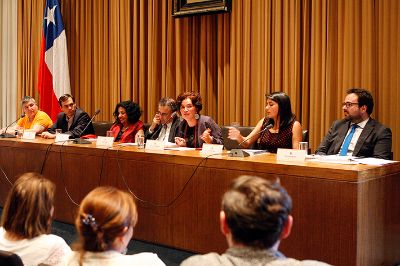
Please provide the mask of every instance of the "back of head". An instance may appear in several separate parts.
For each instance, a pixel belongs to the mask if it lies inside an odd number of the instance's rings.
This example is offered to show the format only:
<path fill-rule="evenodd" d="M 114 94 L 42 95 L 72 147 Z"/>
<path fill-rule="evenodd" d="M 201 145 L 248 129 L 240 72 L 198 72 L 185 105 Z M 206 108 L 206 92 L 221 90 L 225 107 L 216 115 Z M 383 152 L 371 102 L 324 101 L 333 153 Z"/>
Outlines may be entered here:
<path fill-rule="evenodd" d="M 233 240 L 237 243 L 256 248 L 271 248 L 279 239 L 282 231 L 286 223 L 292 207 L 291 199 L 284 188 L 277 182 L 272 182 L 259 177 L 251 176 L 241 176 L 234 180 L 229 190 L 224 194 L 222 202 L 222 209 L 225 213 L 226 221 L 232 234 Z"/>
<path fill-rule="evenodd" d="M 360 107 L 364 105 L 367 106 L 367 111 L 366 111 L 368 115 L 371 115 L 374 105 L 372 94 L 367 90 L 359 88 L 350 88 L 352 89 L 348 89 L 346 93 L 349 94 L 356 94 L 358 97 L 358 106 Z"/>
<path fill-rule="evenodd" d="M 127 193 L 112 187 L 97 187 L 86 196 L 81 203 L 78 215 L 75 222 L 76 227 L 80 236 L 80 241 L 78 247 L 82 252 L 86 251 L 99 252 L 110 250 L 113 248 L 113 243 L 115 239 L 123 234 L 125 227 L 134 227 L 137 221 L 137 213 L 136 206 L 132 197 Z"/>
<path fill-rule="evenodd" d="M 7 197 L 3 211 L 1 225 L 7 231 L 24 238 L 30 239 L 43 234 L 50 233 L 51 227 L 51 222 L 55 189 L 55 185 L 41 175 L 36 173 L 25 173 L 17 179 Z"/>

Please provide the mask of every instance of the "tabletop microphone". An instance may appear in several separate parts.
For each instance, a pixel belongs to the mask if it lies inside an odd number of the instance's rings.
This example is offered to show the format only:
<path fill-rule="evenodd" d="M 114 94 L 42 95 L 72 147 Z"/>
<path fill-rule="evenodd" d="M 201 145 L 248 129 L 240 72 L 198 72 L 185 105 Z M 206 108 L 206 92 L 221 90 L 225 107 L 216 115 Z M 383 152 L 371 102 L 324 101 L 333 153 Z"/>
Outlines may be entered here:
<path fill-rule="evenodd" d="M 81 136 L 92 122 L 95 117 L 100 113 L 100 109 L 97 109 L 89 122 L 85 127 L 79 136 L 79 138 L 76 138 L 72 141 L 76 144 L 91 144 L 91 142 L 87 140 L 81 138 Z"/>
<path fill-rule="evenodd" d="M 260 131 L 256 134 L 243 140 L 243 141 L 238 144 L 239 147 L 245 142 L 260 134 L 261 134 L 267 130 L 268 130 L 274 126 L 274 124 L 272 123 L 270 124 L 268 124 L 264 129 Z"/>
<path fill-rule="evenodd" d="M 229 152 L 229 156 L 234 157 L 246 157 L 250 156 L 250 154 L 242 149 L 232 149 L 230 153 Z M 267 130 L 268 130 L 274 126 L 274 124 L 272 123 L 270 123 L 263 129 L 256 134 L 252 136 L 246 138 L 241 142 L 237 145 L 240 147 L 245 142 L 251 139 L 256 136 L 261 134 Z"/>
<path fill-rule="evenodd" d="M 24 113 L 20 115 L 20 117 L 7 126 L 5 130 L 1 135 L 0 133 L 0 138 L 16 138 L 15 134 L 13 134 L 7 133 L 8 128 L 15 123 L 20 119 L 24 117 L 25 117 L 25 113 Z"/>
<path fill-rule="evenodd" d="M 172 116 L 163 124 L 160 124 L 160 125 L 157 129 L 153 134 L 151 138 L 149 139 L 154 140 L 156 135 L 158 138 L 157 133 L 159 133 L 163 127 L 166 127 L 169 122 L 177 115 L 176 112 L 174 112 L 170 115 Z"/>

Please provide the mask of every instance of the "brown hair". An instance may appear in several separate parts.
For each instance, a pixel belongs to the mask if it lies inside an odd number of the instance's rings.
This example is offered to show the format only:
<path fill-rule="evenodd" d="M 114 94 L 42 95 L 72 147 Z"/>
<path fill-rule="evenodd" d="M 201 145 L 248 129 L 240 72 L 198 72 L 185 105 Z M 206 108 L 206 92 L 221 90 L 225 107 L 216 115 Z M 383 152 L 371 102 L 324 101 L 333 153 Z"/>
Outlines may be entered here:
<path fill-rule="evenodd" d="M 70 97 L 75 104 L 75 100 L 73 96 L 69 94 L 65 94 L 61 96 L 58 100 L 59 106 L 62 107 L 62 103 L 65 101 L 67 101 Z"/>
<path fill-rule="evenodd" d="M 177 98 L 177 103 L 178 109 L 179 111 L 182 104 L 182 103 L 185 99 L 189 98 L 194 106 L 195 106 L 197 113 L 201 113 L 200 112 L 202 109 L 202 99 L 199 93 L 197 92 L 182 92 Z"/>
<path fill-rule="evenodd" d="M 55 186 L 52 182 L 37 173 L 24 173 L 17 179 L 7 197 L 4 207 L 2 216 L 1 225 L 5 230 L 24 238 L 30 239 L 40 235 L 50 233 L 51 229 L 51 223 Z"/>
<path fill-rule="evenodd" d="M 222 202 L 222 209 L 225 213 L 226 221 L 230 230 L 231 230 L 234 241 L 251 247 L 260 248 L 270 248 L 277 242 L 286 223 L 292 207 L 291 199 L 284 188 L 278 182 L 274 182 L 255 176 L 241 176 L 234 180 L 229 190 L 224 194 Z"/>
<path fill-rule="evenodd" d="M 76 245 L 81 254 L 81 261 L 85 251 L 99 252 L 112 249 L 112 244 L 117 237 L 123 234 L 125 227 L 135 226 L 137 222 L 138 217 L 135 203 L 131 195 L 123 191 L 113 187 L 98 187 L 93 190 L 82 200 L 77 217 L 76 216 L 75 224 L 79 234 L 79 243 Z"/>

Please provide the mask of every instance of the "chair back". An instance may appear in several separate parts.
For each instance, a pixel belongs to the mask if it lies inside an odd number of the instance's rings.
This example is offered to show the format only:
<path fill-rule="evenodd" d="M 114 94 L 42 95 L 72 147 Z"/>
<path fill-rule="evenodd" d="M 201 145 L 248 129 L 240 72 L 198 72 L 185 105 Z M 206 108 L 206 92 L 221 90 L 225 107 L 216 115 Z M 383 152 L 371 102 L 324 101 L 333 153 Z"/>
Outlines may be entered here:
<path fill-rule="evenodd" d="M 22 266 L 24 265 L 21 259 L 17 254 L 7 251 L 0 250 L 0 265 L 17 266 Z"/>
<path fill-rule="evenodd" d="M 236 140 L 232 140 L 228 138 L 228 134 L 230 126 L 224 126 L 220 129 L 222 130 L 222 134 L 224 147 L 226 150 L 237 149 L 243 148 L 244 147 L 239 147 L 238 143 Z M 239 131 L 240 131 L 241 135 L 245 137 L 249 135 L 254 128 L 255 127 L 238 127 Z M 256 147 L 256 142 L 250 147 L 248 148 L 252 149 Z"/>

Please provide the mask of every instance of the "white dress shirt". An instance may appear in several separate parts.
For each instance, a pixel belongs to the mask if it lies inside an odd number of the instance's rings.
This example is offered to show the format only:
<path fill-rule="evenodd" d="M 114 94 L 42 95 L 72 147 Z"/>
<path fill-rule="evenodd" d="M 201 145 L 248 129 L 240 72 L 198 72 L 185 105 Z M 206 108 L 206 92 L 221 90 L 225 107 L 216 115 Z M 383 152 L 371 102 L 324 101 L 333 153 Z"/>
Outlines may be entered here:
<path fill-rule="evenodd" d="M 369 118 L 357 124 L 357 128 L 356 128 L 353 136 L 350 142 L 347 154 L 347 156 L 352 156 L 354 150 L 357 142 L 362 132 L 366 125 L 369 120 Z M 345 140 L 348 134 L 349 134 L 354 123 L 351 123 L 348 131 L 345 138 Z M 340 150 L 342 149 L 344 141 L 343 142 Z M 340 154 L 340 151 L 339 152 Z"/>

